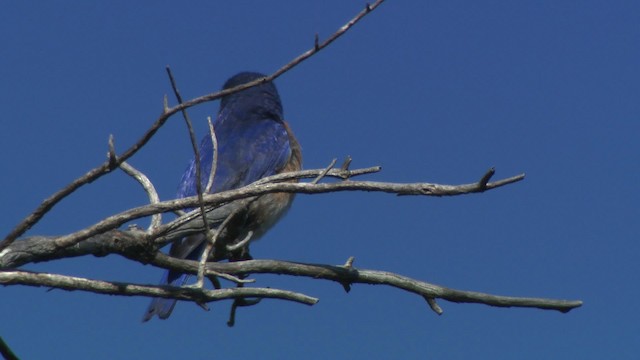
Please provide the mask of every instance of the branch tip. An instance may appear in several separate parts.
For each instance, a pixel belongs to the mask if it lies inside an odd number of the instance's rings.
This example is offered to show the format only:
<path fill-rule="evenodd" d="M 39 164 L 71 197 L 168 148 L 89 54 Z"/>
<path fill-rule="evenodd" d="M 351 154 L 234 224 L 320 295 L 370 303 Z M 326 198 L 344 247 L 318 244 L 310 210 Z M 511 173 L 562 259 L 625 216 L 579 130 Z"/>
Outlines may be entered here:
<path fill-rule="evenodd" d="M 347 156 L 343 162 L 343 163 L 341 166 L 341 170 L 346 171 L 350 170 L 349 169 L 349 167 L 352 161 L 352 157 L 349 155 L 347 155 Z"/>
<path fill-rule="evenodd" d="M 351 284 L 347 282 L 341 282 L 339 283 L 343 286 L 343 290 L 344 289 L 346 293 L 349 293 L 351 289 Z"/>
<path fill-rule="evenodd" d="M 203 222 L 204 228 L 208 241 L 201 256 L 199 269 L 196 283 L 193 286 L 197 288 L 204 288 L 204 268 L 207 260 L 215 244 L 218 232 L 214 234 L 210 231 L 209 224 L 207 220 L 206 215 L 201 178 L 201 163 L 200 154 L 194 130 L 189 116 L 186 109 L 182 107 L 181 112 L 185 121 L 194 154 L 195 166 L 196 190 L 200 212 Z M 178 103 L 182 105 L 183 101 L 178 89 L 175 79 L 170 68 L 167 66 L 167 71 L 171 85 Z M 216 148 L 213 161 L 217 161 L 217 144 L 211 123 L 209 122 L 212 139 Z M 213 181 L 213 176 L 215 176 L 215 170 L 213 167 L 206 188 L 208 188 Z"/>
<path fill-rule="evenodd" d="M 487 185 L 487 184 L 491 178 L 492 178 L 495 173 L 495 167 L 491 167 L 482 177 L 479 181 L 479 183 L 478 184 L 481 189 L 486 189 Z"/>
<path fill-rule="evenodd" d="M 254 233 L 253 231 L 249 231 L 245 237 L 240 241 L 232 245 L 227 245 L 227 247 L 226 247 L 228 251 L 235 251 L 244 247 L 249 243 Z"/>
<path fill-rule="evenodd" d="M 143 188 L 147 194 L 150 204 L 156 204 L 160 202 L 159 196 L 153 184 L 150 180 L 146 175 L 129 164 L 123 161 L 119 167 L 128 175 L 134 178 Z M 157 213 L 152 215 L 151 222 L 147 231 L 151 231 L 156 228 L 160 227 L 162 224 L 162 213 Z"/>
<path fill-rule="evenodd" d="M 195 303 L 201 308 L 206 311 L 210 311 L 210 309 L 208 305 L 208 304 L 202 302 L 196 301 Z"/>
<path fill-rule="evenodd" d="M 118 161 L 116 152 L 115 151 L 114 138 L 113 134 L 109 134 L 108 145 L 108 153 L 107 155 L 108 159 L 109 167 L 111 170 L 115 169 L 118 165 Z"/>
<path fill-rule="evenodd" d="M 442 309 L 437 303 L 435 299 L 436 298 L 424 296 L 424 298 L 427 302 L 431 309 L 438 315 L 442 315 L 443 311 Z"/>
<path fill-rule="evenodd" d="M 337 161 L 337 158 L 334 158 L 330 163 L 311 183 L 312 184 L 317 184 L 321 179 L 325 177 L 328 173 L 335 165 Z"/>
<path fill-rule="evenodd" d="M 353 263 L 355 259 L 355 257 L 354 256 L 350 256 L 346 261 L 344 265 L 342 266 L 349 269 L 353 267 Z"/>

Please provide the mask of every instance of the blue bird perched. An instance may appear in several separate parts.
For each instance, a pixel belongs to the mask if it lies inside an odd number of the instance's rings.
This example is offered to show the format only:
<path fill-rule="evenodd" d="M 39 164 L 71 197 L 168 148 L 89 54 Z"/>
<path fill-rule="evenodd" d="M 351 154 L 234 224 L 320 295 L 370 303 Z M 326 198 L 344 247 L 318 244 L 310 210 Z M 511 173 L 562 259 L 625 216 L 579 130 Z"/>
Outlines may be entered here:
<path fill-rule="evenodd" d="M 214 149 L 211 134 L 204 136 L 199 148 L 201 171 L 201 187 L 204 191 L 209 183 L 212 167 L 215 169 L 209 193 L 215 193 L 242 187 L 265 177 L 280 173 L 300 170 L 302 161 L 301 149 L 288 124 L 284 121 L 281 101 L 274 83 L 268 82 L 221 98 L 219 113 L 213 124 L 217 144 L 217 161 L 213 167 Z M 238 260 L 251 258 L 246 249 L 233 253 L 226 252 L 224 246 L 236 243 L 248 237 L 252 241 L 259 238 L 287 212 L 294 197 L 292 193 L 274 193 L 263 195 L 248 203 L 232 202 L 207 214 L 207 222 L 212 229 L 216 229 L 234 211 L 233 218 L 220 233 L 210 260 Z M 173 257 L 196 260 L 201 256 L 206 240 L 203 233 L 187 236 L 173 243 L 169 253 Z M 169 317 L 176 303 L 173 299 L 153 298 L 142 320 L 147 322 L 156 314 L 161 320 Z M 177 193 L 178 198 L 196 196 L 196 163 L 194 158 L 183 175 Z M 224 85 L 225 90 L 266 76 L 255 72 L 242 72 L 230 78 Z M 184 286 L 191 275 L 167 270 L 160 283 L 175 286 Z"/>

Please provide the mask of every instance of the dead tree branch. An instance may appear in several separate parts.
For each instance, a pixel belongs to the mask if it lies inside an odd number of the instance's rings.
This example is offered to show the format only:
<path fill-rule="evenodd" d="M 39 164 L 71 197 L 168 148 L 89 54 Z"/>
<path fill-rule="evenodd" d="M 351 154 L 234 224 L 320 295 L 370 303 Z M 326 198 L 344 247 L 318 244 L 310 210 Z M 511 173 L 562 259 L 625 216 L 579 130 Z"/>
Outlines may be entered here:
<path fill-rule="evenodd" d="M 207 272 L 237 276 L 246 276 L 252 274 L 272 274 L 298 276 L 335 281 L 349 289 L 352 284 L 365 284 L 386 285 L 419 295 L 426 299 L 431 309 L 440 315 L 443 311 L 435 302 L 435 298 L 457 303 L 475 303 L 498 307 L 511 307 L 534 308 L 559 311 L 565 313 L 582 305 L 582 301 L 522 297 L 502 296 L 478 292 L 453 289 L 421 281 L 390 272 L 374 270 L 358 269 L 350 265 L 339 266 L 320 264 L 311 264 L 273 260 L 250 260 L 228 263 L 211 262 L 207 264 Z M 281 290 L 268 291 L 257 288 L 238 288 L 218 290 L 207 290 L 202 288 L 140 285 L 128 283 L 110 282 L 58 275 L 9 270 L 0 271 L 0 285 L 15 285 L 44 286 L 69 290 L 81 290 L 104 294 L 131 296 L 156 296 L 186 300 L 202 303 L 227 299 L 248 297 L 265 298 L 278 298 L 313 305 L 318 300 L 305 295 Z M 152 263 L 161 267 L 196 274 L 199 268 L 199 262 L 173 258 L 161 253 L 156 253 Z"/>
<path fill-rule="evenodd" d="M 204 230 L 199 210 L 193 211 L 171 223 L 160 226 L 148 233 L 137 229 L 122 231 L 115 229 L 124 222 L 137 218 L 197 205 L 199 201 L 196 197 L 147 205 L 112 216 L 93 226 L 70 235 L 59 237 L 34 237 L 15 242 L 0 253 L 0 269 L 10 269 L 29 263 L 83 255 L 103 256 L 109 254 L 118 254 L 141 263 L 196 274 L 202 270 L 198 262 L 172 258 L 158 251 L 159 246 L 190 233 Z M 437 314 L 443 313 L 436 299 L 462 303 L 480 303 L 492 306 L 507 307 L 526 307 L 555 310 L 565 312 L 582 305 L 577 301 L 502 296 L 447 288 L 384 271 L 355 269 L 349 260 L 344 266 L 337 266 L 268 260 L 252 260 L 229 263 L 207 263 L 207 274 L 223 274 L 238 278 L 257 273 L 265 273 L 325 279 L 340 283 L 348 291 L 354 283 L 387 285 L 420 295 Z M 493 182 L 488 182 L 495 171 L 491 168 L 478 182 L 460 185 L 446 185 L 426 183 L 404 184 L 346 180 L 334 183 L 272 183 L 293 177 L 302 178 L 334 177 L 350 179 L 356 174 L 368 173 L 379 168 L 352 170 L 332 169 L 333 163 L 328 168 L 279 175 L 236 190 L 204 196 L 203 200 L 207 206 L 218 205 L 249 198 L 271 192 L 297 192 L 309 194 L 348 190 L 379 191 L 402 195 L 450 196 L 485 191 L 523 180 L 524 174 Z M 76 289 L 110 294 L 169 297 L 203 303 L 224 299 L 250 297 L 274 297 L 292 300 L 294 295 L 287 293 L 222 293 L 211 293 L 201 288 L 178 288 L 106 282 L 51 274 L 36 274 L 12 270 L 2 270 L 0 274 L 0 283 L 7 285 L 18 284 L 34 286 L 46 286 L 70 290 Z M 177 220 L 180 225 L 173 225 Z"/>
<path fill-rule="evenodd" d="M 145 240 L 133 246 L 135 252 L 146 254 L 148 258 L 158 248 L 186 235 L 204 231 L 204 224 L 199 211 L 193 211 L 184 215 L 169 223 L 156 227 L 150 233 L 137 230 L 128 232 L 118 231 L 117 228 L 130 221 L 160 213 L 197 206 L 199 202 L 197 196 L 149 204 L 107 217 L 98 223 L 71 234 L 57 237 L 33 237 L 15 243 L 0 252 L 0 269 L 15 268 L 30 262 L 48 261 L 58 258 L 91 254 L 99 256 L 116 253 L 126 256 L 128 249 L 117 246 L 104 248 L 100 246 L 111 237 L 102 235 L 115 230 L 111 235 L 122 246 L 130 236 Z M 277 175 L 262 179 L 255 183 L 242 188 L 203 196 L 205 204 L 212 207 L 273 192 L 292 192 L 314 194 L 341 191 L 374 191 L 402 195 L 451 196 L 481 192 L 524 180 L 524 174 L 484 184 L 484 175 L 480 182 L 460 185 L 447 185 L 428 183 L 395 183 L 347 180 L 333 183 L 288 183 L 274 182 L 300 178 L 316 178 L 320 176 L 348 179 L 365 174 L 378 171 L 379 167 L 352 170 L 334 169 L 326 169 L 307 170 Z"/>
<path fill-rule="evenodd" d="M 39 287 L 46 287 L 71 291 L 77 290 L 103 294 L 129 296 L 142 296 L 172 298 L 204 303 L 223 300 L 249 297 L 264 298 L 270 298 L 293 301 L 308 305 L 312 305 L 318 302 L 318 299 L 303 294 L 290 291 L 267 288 L 252 288 L 244 287 L 210 290 L 187 287 L 157 286 L 152 286 L 118 282 L 111 282 L 54 274 L 20 271 L 0 271 L 0 284 L 7 285 L 14 285 L 18 284 Z"/>
<path fill-rule="evenodd" d="M 283 192 L 310 194 L 344 191 L 355 191 L 384 192 L 400 195 L 453 196 L 481 192 L 517 182 L 524 179 L 524 173 L 516 176 L 490 183 L 484 184 L 480 182 L 460 185 L 448 185 L 428 183 L 409 183 L 405 184 L 367 181 L 356 181 L 348 180 L 340 182 L 315 184 L 311 183 L 266 183 L 271 177 L 238 189 L 212 194 L 207 194 L 203 197 L 205 205 L 215 207 L 236 200 L 247 199 L 268 193 Z M 108 217 L 94 225 L 69 235 L 60 237 L 56 241 L 57 247 L 65 247 L 72 246 L 87 238 L 118 227 L 129 221 L 159 213 L 198 206 L 198 196 L 166 201 L 134 208 Z M 174 221 L 154 229 L 151 238 L 164 237 L 158 244 L 163 245 L 175 239 L 204 230 L 203 220 L 196 218 L 201 212 L 193 211 Z M 309 170 L 284 175 L 300 177 L 309 174 Z M 327 169 L 313 170 L 316 177 L 322 174 Z M 324 176 L 332 176 L 331 170 Z M 286 176 L 274 176 L 278 179 Z M 343 173 L 342 169 L 337 171 Z"/>

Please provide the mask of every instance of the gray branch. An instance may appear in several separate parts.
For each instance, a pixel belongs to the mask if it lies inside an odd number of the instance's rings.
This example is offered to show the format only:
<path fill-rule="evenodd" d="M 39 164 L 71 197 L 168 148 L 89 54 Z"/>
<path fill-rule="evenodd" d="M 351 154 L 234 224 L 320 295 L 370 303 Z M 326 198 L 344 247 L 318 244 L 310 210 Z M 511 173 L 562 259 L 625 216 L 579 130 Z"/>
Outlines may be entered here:
<path fill-rule="evenodd" d="M 171 298 L 182 300 L 193 301 L 199 303 L 250 297 L 263 298 L 270 298 L 293 301 L 308 305 L 313 305 L 318 302 L 318 299 L 299 293 L 284 290 L 265 288 L 254 288 L 244 287 L 210 290 L 187 287 L 153 286 L 119 282 L 110 282 L 55 274 L 31 272 L 14 270 L 15 271 L 0 271 L 0 284 L 7 285 L 25 285 L 39 287 L 46 287 L 73 291 L 77 290 L 103 294 L 127 296 L 141 296 Z"/>
<path fill-rule="evenodd" d="M 214 274 L 226 274 L 234 276 L 245 276 L 259 273 L 309 277 L 313 279 L 323 279 L 338 282 L 348 290 L 352 284 L 367 284 L 386 285 L 419 295 L 427 300 L 430 307 L 439 314 L 443 312 L 434 300 L 439 299 L 459 303 L 477 303 L 500 307 L 520 307 L 546 309 L 567 312 L 582 305 L 582 301 L 503 296 L 453 289 L 425 282 L 390 272 L 355 268 L 350 262 L 340 266 L 271 260 L 251 260 L 227 263 L 211 262 L 207 264 L 207 271 Z M 108 253 L 115 253 L 145 264 L 149 263 L 159 267 L 195 274 L 198 272 L 198 262 L 173 258 L 159 252 L 149 252 L 149 247 L 145 245 L 144 232 L 134 231 L 113 231 L 82 242 L 76 247 L 58 249 L 58 258 L 93 254 L 100 257 Z M 145 286 L 121 283 L 94 283 L 90 286 L 85 282 L 75 282 L 66 277 L 45 276 L 35 277 L 19 271 L 6 270 L 0 272 L 0 283 L 7 285 L 14 284 L 55 287 L 70 290 L 75 289 L 110 294 L 172 297 L 177 299 L 204 302 L 231 298 L 230 294 L 220 298 L 197 293 L 195 289 L 182 290 L 178 288 L 163 286 Z M 27 262 L 51 260 L 53 255 L 47 252 L 55 245 L 55 238 L 35 237 L 15 242 L 13 246 L 20 244 L 24 246 L 12 253 L 22 255 L 10 257 L 6 255 L 1 258 L 0 268 Z M 268 297 L 270 296 L 248 295 L 244 295 L 252 297 Z"/>
<path fill-rule="evenodd" d="M 582 301 L 574 300 L 561 300 L 537 298 L 502 296 L 471 291 L 457 290 L 421 281 L 390 272 L 374 270 L 358 269 L 352 266 L 337 266 L 321 264 L 311 264 L 295 262 L 272 260 L 250 260 L 230 263 L 208 263 L 207 270 L 236 275 L 246 275 L 259 273 L 310 277 L 314 279 L 323 279 L 337 282 L 349 289 L 351 284 L 363 284 L 386 285 L 410 292 L 429 299 L 441 299 L 458 303 L 476 303 L 499 307 L 520 307 L 556 310 L 565 313 L 582 305 Z M 193 261 L 175 259 L 159 253 L 154 261 L 154 264 L 164 267 L 177 269 L 179 264 L 181 270 L 187 270 L 191 273 L 197 272 L 197 262 Z"/>
<path fill-rule="evenodd" d="M 346 180 L 341 182 L 316 184 L 310 183 L 265 183 L 273 178 L 278 179 L 289 177 L 300 178 L 309 176 L 314 178 L 324 173 L 327 169 L 317 169 L 290 173 L 265 179 L 250 185 L 237 189 L 203 196 L 204 204 L 210 207 L 217 207 L 235 200 L 247 199 L 268 193 L 283 192 L 311 194 L 345 191 L 385 192 L 400 195 L 445 196 L 454 196 L 482 192 L 520 181 L 524 179 L 524 174 L 485 184 L 483 181 L 460 185 L 448 185 L 428 183 L 409 183 L 405 184 L 397 183 Z M 72 234 L 60 237 L 56 240 L 58 248 L 72 246 L 87 238 L 121 226 L 127 222 L 158 213 L 199 206 L 198 196 L 180 199 L 166 201 L 134 208 L 118 214 L 110 216 L 96 224 Z M 153 237 L 160 236 L 166 238 L 158 245 L 163 245 L 183 236 L 201 231 L 205 228 L 203 219 L 197 219 L 200 212 L 194 211 L 177 220 L 154 229 Z M 343 175 L 352 171 L 335 169 L 328 172 L 325 176 L 338 176 L 333 174 L 337 173 Z"/>

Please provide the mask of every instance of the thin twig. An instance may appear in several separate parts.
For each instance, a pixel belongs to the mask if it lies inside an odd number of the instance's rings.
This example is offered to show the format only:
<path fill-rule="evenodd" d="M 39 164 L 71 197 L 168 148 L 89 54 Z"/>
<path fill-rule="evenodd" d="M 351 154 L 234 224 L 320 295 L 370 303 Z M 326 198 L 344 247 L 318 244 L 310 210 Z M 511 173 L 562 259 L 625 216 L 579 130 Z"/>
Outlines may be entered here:
<path fill-rule="evenodd" d="M 202 303 L 223 300 L 249 297 L 282 299 L 309 305 L 313 305 L 318 302 L 318 299 L 300 293 L 284 290 L 265 288 L 249 288 L 243 287 L 214 290 L 198 289 L 188 287 L 154 286 L 117 282 L 113 282 L 54 274 L 20 271 L 0 271 L 0 285 L 13 285 L 17 284 L 40 287 L 44 286 L 52 288 L 72 291 L 78 290 L 102 294 L 133 296 L 159 297 L 200 302 Z"/>
<path fill-rule="evenodd" d="M 337 158 L 334 158 L 331 162 L 325 169 L 322 173 L 321 173 L 310 183 L 315 184 L 316 184 L 327 175 L 327 174 L 335 165 L 337 161 Z"/>
<path fill-rule="evenodd" d="M 211 279 L 213 277 L 219 277 L 227 280 L 237 284 L 255 283 L 257 281 L 254 279 L 242 279 L 238 277 L 228 274 L 215 271 L 207 270 L 205 267 L 205 275 Z M 218 285 L 217 289 L 221 288 Z"/>
<path fill-rule="evenodd" d="M 349 167 L 352 161 L 352 157 L 349 155 L 347 155 L 347 156 L 342 164 L 340 169 L 344 171 L 350 170 L 349 169 Z"/>
<path fill-rule="evenodd" d="M 355 258 L 354 256 L 350 256 L 346 261 L 343 267 L 348 268 L 352 268 Z"/>
<path fill-rule="evenodd" d="M 424 298 L 427 302 L 430 307 L 437 315 L 441 315 L 443 314 L 443 310 L 442 309 L 437 303 L 435 299 L 435 298 L 424 296 Z"/>
<path fill-rule="evenodd" d="M 150 204 L 157 204 L 160 200 L 158 194 L 153 184 L 147 176 L 123 160 L 119 166 L 124 172 L 132 177 L 139 182 L 147 194 Z M 108 155 L 109 161 L 113 166 L 117 166 L 118 162 L 115 148 L 113 135 L 109 135 L 108 144 L 109 150 Z M 160 213 L 152 215 L 149 227 L 147 231 L 159 226 L 162 224 L 162 214 Z"/>
<path fill-rule="evenodd" d="M 236 298 L 233 302 L 231 307 L 229 319 L 227 322 L 227 326 L 232 327 L 235 325 L 236 314 L 237 312 L 237 308 L 242 307 L 253 306 L 259 304 L 262 299 L 259 298 L 255 299 L 249 300 L 245 298 Z"/>
<path fill-rule="evenodd" d="M 107 154 L 109 165 L 112 169 L 117 167 L 117 155 L 115 151 L 114 141 L 114 137 L 111 133 L 109 136 L 108 143 L 108 154 Z"/>
<path fill-rule="evenodd" d="M 464 194 L 477 193 L 514 183 L 524 179 L 524 173 L 509 178 L 489 183 L 484 187 L 480 186 L 477 182 L 463 185 L 447 185 L 427 183 L 409 183 L 405 184 L 367 181 L 345 181 L 334 183 L 321 183 L 317 184 L 305 183 L 272 183 L 252 185 L 224 192 L 204 195 L 204 202 L 206 206 L 215 206 L 233 201 L 276 192 L 283 192 L 313 194 L 343 191 L 356 191 L 383 192 L 401 195 L 444 196 L 456 196 Z M 151 204 L 131 209 L 108 217 L 94 225 L 69 235 L 63 236 L 56 240 L 56 244 L 60 247 L 71 246 L 89 237 L 120 226 L 126 222 L 157 213 L 192 207 L 199 205 L 199 199 L 194 197 L 159 202 L 158 204 Z M 183 225 L 176 227 L 175 221 L 155 228 L 151 236 L 175 236 L 182 237 L 181 232 L 188 228 Z M 202 231 L 205 225 L 201 224 L 195 232 Z M 197 221 L 190 221 L 186 224 L 198 224 Z M 316 176 L 325 170 L 316 170 Z M 308 170 L 301 173 L 309 174 Z M 187 230 L 193 233 L 195 229 Z M 176 220 L 184 222 L 182 218 Z"/>
<path fill-rule="evenodd" d="M 207 237 L 207 242 L 204 248 L 199 261 L 199 265 L 197 275 L 197 280 L 193 287 L 200 288 L 204 287 L 204 280 L 206 269 L 206 264 L 213 249 L 220 235 L 225 230 L 228 225 L 242 209 L 242 207 L 237 207 L 230 212 L 222 223 L 218 226 L 216 230 L 212 231 Z M 252 236 L 254 232 L 250 232 L 250 236 Z M 205 213 L 205 224 L 207 222 Z"/>
<path fill-rule="evenodd" d="M 136 169 L 132 166 L 126 162 L 122 162 L 119 167 L 126 173 L 131 176 L 140 183 L 143 188 L 147 194 L 151 204 L 157 204 L 160 200 L 157 192 L 153 184 L 145 174 Z M 151 222 L 147 231 L 150 231 L 155 228 L 159 227 L 162 223 L 162 216 L 160 212 L 156 214 L 152 215 Z"/>
<path fill-rule="evenodd" d="M 488 182 L 493 176 L 495 173 L 495 167 L 492 167 L 486 172 L 480 180 L 479 183 L 480 187 L 485 188 Z"/>
<path fill-rule="evenodd" d="M 325 170 L 323 169 L 314 169 L 312 170 L 302 170 L 294 172 L 283 173 L 274 175 L 260 179 L 253 183 L 253 185 L 257 185 L 266 183 L 279 182 L 296 179 L 315 178 Z M 353 177 L 380 172 L 382 168 L 380 165 L 366 168 L 353 170 L 331 169 L 324 175 L 328 176 L 345 180 Z"/>
<path fill-rule="evenodd" d="M 295 58 L 268 76 L 228 89 L 212 94 L 207 95 L 190 100 L 180 106 L 189 107 L 205 102 L 210 101 L 250 88 L 264 83 L 271 82 L 301 63 L 319 52 L 350 30 L 353 26 L 382 4 L 385 0 L 378 0 L 371 4 L 367 4 L 363 10 L 362 10 L 330 36 L 322 42 L 317 43 L 314 38 L 314 43 L 313 47 Z"/>
<path fill-rule="evenodd" d="M 253 231 L 249 231 L 245 237 L 240 241 L 234 244 L 230 244 L 225 247 L 229 251 L 235 251 L 244 247 L 249 243 L 254 233 Z"/>
<path fill-rule="evenodd" d="M 218 152 L 218 143 L 211 117 L 207 117 L 209 128 L 210 135 L 213 146 L 213 155 L 210 174 L 206 188 L 204 193 L 210 193 L 214 182 L 215 176 L 217 172 Z"/>
<path fill-rule="evenodd" d="M 191 143 L 193 148 L 195 159 L 195 179 L 198 204 L 203 221 L 204 231 L 207 243 L 202 253 L 200 261 L 202 270 L 198 272 L 197 280 L 195 287 L 203 288 L 204 284 L 204 265 L 209 255 L 215 244 L 219 231 L 212 231 L 207 220 L 203 198 L 203 192 L 201 178 L 201 160 L 196 137 L 193 128 L 192 123 L 185 108 L 182 113 L 187 126 Z M 179 104 L 183 103 L 174 78 L 170 69 L 167 65 L 167 70 L 174 93 Z M 209 181 L 205 188 L 208 188 L 212 184 L 215 169 L 212 167 L 209 177 Z M 211 129 L 211 135 L 215 140 L 215 135 L 213 131 L 211 122 L 209 120 L 209 125 Z M 214 164 L 217 159 L 217 151 L 214 151 Z M 217 140 L 213 143 L 217 148 Z"/>
<path fill-rule="evenodd" d="M 220 230 L 210 230 L 205 232 L 206 236 L 206 243 L 202 252 L 200 256 L 199 263 L 199 269 L 197 273 L 197 278 L 196 283 L 190 286 L 197 288 L 204 288 L 204 280 L 206 269 L 206 263 L 208 259 L 210 254 L 214 247 L 217 241 Z M 205 219 L 205 226 L 208 227 L 208 226 Z"/>
<path fill-rule="evenodd" d="M 184 119 L 187 127 L 194 154 L 195 166 L 195 181 L 198 203 L 204 222 L 205 234 L 210 234 L 209 226 L 206 218 L 205 207 L 203 199 L 203 195 L 201 179 L 201 160 L 196 136 L 189 116 L 185 108 L 181 110 Z M 184 103 L 178 89 L 175 79 L 169 66 L 166 67 L 166 68 L 174 94 L 179 104 Z"/>

